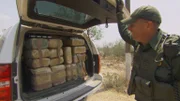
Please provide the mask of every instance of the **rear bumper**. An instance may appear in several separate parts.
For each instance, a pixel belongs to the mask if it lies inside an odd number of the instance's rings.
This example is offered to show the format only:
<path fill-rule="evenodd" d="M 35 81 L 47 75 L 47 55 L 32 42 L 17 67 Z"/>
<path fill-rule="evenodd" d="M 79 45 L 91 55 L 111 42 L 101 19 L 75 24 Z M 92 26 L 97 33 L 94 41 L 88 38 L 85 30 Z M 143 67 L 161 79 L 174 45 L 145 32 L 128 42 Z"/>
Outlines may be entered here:
<path fill-rule="evenodd" d="M 94 76 L 86 82 L 74 88 L 67 91 L 63 92 L 59 94 L 58 94 L 48 97 L 38 100 L 39 101 L 78 101 L 87 96 L 94 93 L 95 92 L 99 89 L 102 84 L 102 76 L 98 75 L 99 74 L 94 74 Z"/>

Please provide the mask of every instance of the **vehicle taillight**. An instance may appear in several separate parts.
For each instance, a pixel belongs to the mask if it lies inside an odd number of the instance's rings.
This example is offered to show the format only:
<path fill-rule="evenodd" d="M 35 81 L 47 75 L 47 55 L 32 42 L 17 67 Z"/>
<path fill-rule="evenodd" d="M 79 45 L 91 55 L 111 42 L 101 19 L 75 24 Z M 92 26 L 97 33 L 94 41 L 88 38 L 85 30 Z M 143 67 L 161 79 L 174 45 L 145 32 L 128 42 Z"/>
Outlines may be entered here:
<path fill-rule="evenodd" d="M 0 101 L 11 101 L 11 66 L 9 65 L 0 65 Z"/>
<path fill-rule="evenodd" d="M 100 62 L 101 58 L 100 60 L 100 55 L 98 55 L 98 73 L 100 73 L 101 67 L 101 60 Z"/>

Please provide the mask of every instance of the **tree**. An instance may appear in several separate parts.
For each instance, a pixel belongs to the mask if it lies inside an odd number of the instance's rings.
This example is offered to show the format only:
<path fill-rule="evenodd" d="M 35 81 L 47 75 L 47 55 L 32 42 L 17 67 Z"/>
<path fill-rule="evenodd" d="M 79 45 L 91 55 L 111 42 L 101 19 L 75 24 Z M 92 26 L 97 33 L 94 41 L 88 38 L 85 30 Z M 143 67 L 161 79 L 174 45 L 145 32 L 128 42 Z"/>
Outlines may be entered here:
<path fill-rule="evenodd" d="M 103 36 L 102 33 L 102 29 L 98 26 L 94 26 L 92 27 L 87 30 L 87 35 L 88 33 L 92 41 L 96 40 L 100 40 Z"/>

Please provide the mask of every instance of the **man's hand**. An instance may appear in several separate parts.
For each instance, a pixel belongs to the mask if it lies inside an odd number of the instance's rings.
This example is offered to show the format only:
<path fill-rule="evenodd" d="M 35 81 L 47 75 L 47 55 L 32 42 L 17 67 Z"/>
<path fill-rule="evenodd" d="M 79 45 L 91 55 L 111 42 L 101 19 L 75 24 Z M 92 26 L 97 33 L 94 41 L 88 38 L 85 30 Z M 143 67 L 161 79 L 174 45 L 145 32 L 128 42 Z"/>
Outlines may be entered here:
<path fill-rule="evenodd" d="M 118 13 L 119 12 L 123 12 L 124 4 L 122 0 L 116 0 L 116 12 Z"/>
<path fill-rule="evenodd" d="M 129 11 L 125 8 L 123 0 L 116 0 L 116 13 L 122 12 L 121 13 L 123 17 L 124 18 L 128 18 L 130 15 Z"/>

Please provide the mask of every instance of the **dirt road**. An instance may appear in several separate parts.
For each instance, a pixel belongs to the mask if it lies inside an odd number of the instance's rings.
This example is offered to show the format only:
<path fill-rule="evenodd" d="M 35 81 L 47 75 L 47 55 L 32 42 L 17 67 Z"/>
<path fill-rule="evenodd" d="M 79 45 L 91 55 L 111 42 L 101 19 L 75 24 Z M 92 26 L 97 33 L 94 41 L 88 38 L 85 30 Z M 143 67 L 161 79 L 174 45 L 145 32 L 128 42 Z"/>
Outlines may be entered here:
<path fill-rule="evenodd" d="M 106 90 L 108 91 L 99 92 L 94 94 L 90 96 L 89 96 L 87 101 L 135 101 L 134 98 L 134 96 L 128 96 L 127 94 L 119 93 L 114 90 Z"/>

